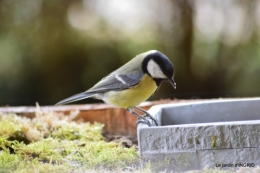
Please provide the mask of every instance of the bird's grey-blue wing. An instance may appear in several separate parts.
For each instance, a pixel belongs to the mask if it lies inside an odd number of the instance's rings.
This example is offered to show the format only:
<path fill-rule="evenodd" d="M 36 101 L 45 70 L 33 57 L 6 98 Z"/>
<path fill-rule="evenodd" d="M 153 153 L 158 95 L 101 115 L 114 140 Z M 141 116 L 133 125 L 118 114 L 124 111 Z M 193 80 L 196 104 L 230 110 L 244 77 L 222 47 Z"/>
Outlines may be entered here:
<path fill-rule="evenodd" d="M 94 96 L 96 95 L 94 94 L 103 93 L 109 91 L 122 90 L 133 87 L 139 83 L 144 74 L 141 72 L 137 70 L 133 70 L 132 72 L 126 75 L 127 74 L 118 74 L 112 73 L 106 77 L 104 78 L 94 86 L 85 92 L 74 95 L 59 102 L 55 105 L 60 105 L 65 104 L 84 99 Z"/>
<path fill-rule="evenodd" d="M 91 92 L 100 93 L 110 91 L 118 90 L 122 90 L 133 87 L 139 83 L 144 74 L 138 70 L 135 70 L 128 74 L 118 74 L 112 73 L 106 77 L 104 78 L 94 86 L 85 92 L 87 93 Z"/>

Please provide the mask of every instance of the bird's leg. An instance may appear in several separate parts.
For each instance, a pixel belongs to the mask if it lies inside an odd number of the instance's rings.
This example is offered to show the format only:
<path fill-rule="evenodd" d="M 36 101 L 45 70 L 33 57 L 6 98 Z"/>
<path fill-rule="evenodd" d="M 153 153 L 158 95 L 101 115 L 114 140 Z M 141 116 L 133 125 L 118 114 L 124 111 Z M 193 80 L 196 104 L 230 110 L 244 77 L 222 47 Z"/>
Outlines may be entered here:
<path fill-rule="evenodd" d="M 144 113 L 146 115 L 143 116 L 144 118 L 147 117 L 149 118 L 154 122 L 155 126 L 158 126 L 158 124 L 157 120 L 152 117 L 148 112 L 143 109 L 139 107 L 133 107 Z"/>
<path fill-rule="evenodd" d="M 146 124 L 150 127 L 153 125 L 148 121 L 150 120 L 147 120 L 147 119 L 136 112 L 135 113 L 134 108 L 128 108 L 127 110 L 132 114 L 138 117 L 137 124 L 141 123 Z"/>
<path fill-rule="evenodd" d="M 158 124 L 157 120 L 152 117 L 149 113 L 142 109 L 138 107 L 133 107 L 133 108 L 128 108 L 128 111 L 133 114 L 137 116 L 138 117 L 137 124 L 141 123 L 146 124 L 150 127 L 156 125 L 154 126 L 158 126 Z M 145 115 L 143 116 L 134 111 L 134 108 L 138 109 L 140 111 L 144 113 Z M 146 119 L 146 117 L 147 117 L 152 120 L 153 123 L 151 124 L 149 120 Z"/>

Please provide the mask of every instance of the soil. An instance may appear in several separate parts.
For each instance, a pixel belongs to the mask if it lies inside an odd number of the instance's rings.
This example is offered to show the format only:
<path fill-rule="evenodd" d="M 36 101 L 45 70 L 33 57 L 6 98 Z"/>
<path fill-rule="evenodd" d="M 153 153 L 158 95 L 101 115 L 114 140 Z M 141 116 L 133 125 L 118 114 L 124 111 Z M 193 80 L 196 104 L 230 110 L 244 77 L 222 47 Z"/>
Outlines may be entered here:
<path fill-rule="evenodd" d="M 105 136 L 105 141 L 110 142 L 114 142 L 121 143 L 122 146 L 128 148 L 130 148 L 134 146 L 137 150 L 138 148 L 138 141 L 136 136 L 131 136 L 115 135 L 103 134 L 104 138 Z"/>

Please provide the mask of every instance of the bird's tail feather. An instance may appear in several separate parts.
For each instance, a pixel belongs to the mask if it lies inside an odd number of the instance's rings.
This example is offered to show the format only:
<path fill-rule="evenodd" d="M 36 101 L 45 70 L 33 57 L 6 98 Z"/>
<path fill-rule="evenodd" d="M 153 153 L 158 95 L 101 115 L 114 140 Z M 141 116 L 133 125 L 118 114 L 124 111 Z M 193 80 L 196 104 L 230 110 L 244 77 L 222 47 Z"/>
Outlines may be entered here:
<path fill-rule="evenodd" d="M 77 94 L 65 99 L 60 101 L 61 102 L 59 102 L 54 105 L 61 105 L 77 101 L 88 98 L 94 95 L 96 93 L 88 93 L 85 92 Z"/>

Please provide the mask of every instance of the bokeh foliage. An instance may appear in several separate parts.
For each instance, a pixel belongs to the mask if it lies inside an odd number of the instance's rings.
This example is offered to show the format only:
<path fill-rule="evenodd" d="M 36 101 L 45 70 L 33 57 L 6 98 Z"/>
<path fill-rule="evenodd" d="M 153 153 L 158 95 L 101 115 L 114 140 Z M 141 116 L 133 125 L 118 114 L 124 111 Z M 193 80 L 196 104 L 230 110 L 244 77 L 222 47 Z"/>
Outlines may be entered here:
<path fill-rule="evenodd" d="M 13 0 L 0 0 L 0 105 L 34 105 L 37 100 L 42 105 L 51 105 L 64 98 L 88 89 L 104 76 L 122 65 L 136 55 L 151 49 L 156 49 L 167 55 L 176 66 L 176 74 L 177 90 L 172 89 L 170 85 L 164 83 L 161 88 L 151 99 L 168 98 L 187 98 L 240 97 L 259 96 L 260 74 L 260 0 L 244 1 L 216 1 L 212 0 L 180 1 L 175 0 L 167 1 L 146 0 L 141 2 L 137 0 L 130 1 L 75 0 L 23 0 L 19 1 Z M 94 100 L 86 100 L 85 104 Z"/>

